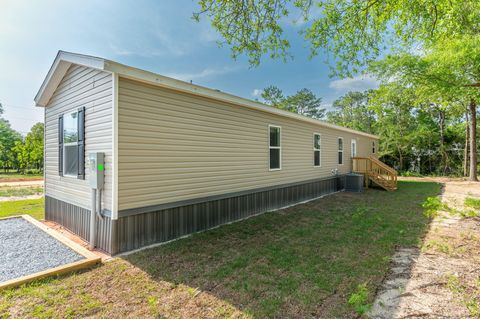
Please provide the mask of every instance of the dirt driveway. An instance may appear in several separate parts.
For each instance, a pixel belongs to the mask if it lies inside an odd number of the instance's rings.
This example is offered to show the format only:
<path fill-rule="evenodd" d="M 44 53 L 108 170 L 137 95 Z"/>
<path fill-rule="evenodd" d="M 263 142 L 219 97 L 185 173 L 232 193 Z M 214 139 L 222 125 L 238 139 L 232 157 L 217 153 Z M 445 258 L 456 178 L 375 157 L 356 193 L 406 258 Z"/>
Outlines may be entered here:
<path fill-rule="evenodd" d="M 444 185 L 441 200 L 443 204 L 438 214 L 434 219 L 423 243 L 420 248 L 399 248 L 393 258 L 391 271 L 385 280 L 382 287 L 377 293 L 377 297 L 369 314 L 369 318 L 480 318 L 480 217 L 462 216 L 462 212 L 472 212 L 472 208 L 464 205 L 466 197 L 480 199 L 480 184 L 457 179 L 439 178 L 431 178 L 419 179 L 414 180 L 425 180 L 438 182 Z"/>

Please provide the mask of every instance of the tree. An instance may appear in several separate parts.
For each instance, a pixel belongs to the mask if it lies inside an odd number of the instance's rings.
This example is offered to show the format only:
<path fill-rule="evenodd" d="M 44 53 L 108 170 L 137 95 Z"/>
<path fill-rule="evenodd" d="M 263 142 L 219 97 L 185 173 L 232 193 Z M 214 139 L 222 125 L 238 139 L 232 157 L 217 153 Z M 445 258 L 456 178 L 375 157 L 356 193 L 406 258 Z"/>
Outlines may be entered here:
<path fill-rule="evenodd" d="M 298 91 L 293 95 L 289 96 L 285 96 L 280 88 L 272 85 L 267 87 L 262 91 L 261 95 L 265 103 L 273 107 L 296 113 L 316 119 L 322 119 L 325 115 L 325 109 L 321 107 L 321 98 L 317 97 L 311 90 L 304 88 Z"/>
<path fill-rule="evenodd" d="M 194 19 L 199 20 L 202 15 L 206 15 L 223 39 L 221 43 L 230 46 L 233 58 L 247 53 L 251 65 L 258 65 L 263 55 L 268 54 L 272 58 L 281 58 L 285 59 L 289 57 L 290 42 L 283 32 L 282 21 L 301 17 L 305 22 L 299 33 L 310 46 L 312 56 L 318 54 L 319 50 L 325 50 L 332 55 L 337 67 L 337 73 L 349 74 L 357 72 L 359 68 L 377 58 L 387 47 L 394 50 L 400 47 L 409 48 L 414 45 L 427 47 L 438 41 L 461 35 L 475 35 L 479 33 L 478 21 L 480 21 L 480 2 L 476 0 L 453 1 L 449 0 L 426 1 L 422 0 L 366 0 L 362 1 L 340 0 L 269 0 L 243 1 L 199 0 L 200 11 L 193 14 Z M 314 9 L 316 14 L 311 14 Z"/>
<path fill-rule="evenodd" d="M 17 141 L 21 141 L 22 138 L 20 134 L 13 129 L 12 130 L 10 123 L 6 120 L 0 117 L 0 166 L 6 171 L 7 169 L 16 167 L 17 163 L 15 155 L 13 151 L 14 146 Z"/>
<path fill-rule="evenodd" d="M 30 168 L 41 169 L 43 166 L 44 157 L 43 159 L 44 131 L 44 123 L 36 123 L 31 129 L 31 131 L 27 135 L 24 140 L 17 140 L 13 149 L 15 155 L 18 163 L 18 167 L 23 170 L 30 169 Z"/>
<path fill-rule="evenodd" d="M 317 97 L 311 90 L 305 88 L 298 91 L 293 95 L 289 96 L 285 99 L 283 103 L 287 109 L 292 110 L 297 113 L 305 116 L 317 119 L 322 119 L 325 115 L 325 108 L 321 108 L 321 98 Z"/>
<path fill-rule="evenodd" d="M 470 133 L 470 162 L 469 179 L 477 182 L 477 154 L 476 131 L 477 102 L 480 96 L 480 36 L 463 36 L 440 41 L 421 54 L 412 54 L 407 51 L 393 56 L 389 56 L 383 60 L 372 64 L 371 69 L 374 72 L 386 82 L 394 80 L 406 86 L 415 88 L 417 96 L 426 105 L 433 102 L 438 105 L 447 105 L 452 106 L 464 103 L 469 105 Z"/>
<path fill-rule="evenodd" d="M 285 97 L 281 89 L 275 86 L 271 85 L 267 87 L 262 91 L 261 96 L 265 102 L 265 103 L 269 105 L 277 108 L 281 108 L 282 102 L 284 101 Z"/>
<path fill-rule="evenodd" d="M 372 91 L 359 92 L 355 91 L 351 91 L 333 102 L 332 106 L 334 110 L 327 113 L 327 120 L 332 123 L 342 126 L 369 133 L 374 133 L 374 129 L 373 126 L 375 122 L 375 113 L 370 109 L 368 104 L 369 100 L 369 94 Z"/>
<path fill-rule="evenodd" d="M 413 140 L 415 139 L 414 134 L 417 126 L 417 122 L 414 116 L 414 97 L 413 92 L 399 85 L 392 83 L 393 84 L 383 85 L 372 94 L 371 103 L 371 107 L 375 112 L 377 119 L 375 126 L 375 132 L 381 136 L 380 145 L 380 156 L 385 158 L 389 163 L 389 159 L 394 161 L 399 165 L 394 165 L 401 171 L 406 169 L 406 158 L 411 155 L 412 149 L 414 146 Z"/>

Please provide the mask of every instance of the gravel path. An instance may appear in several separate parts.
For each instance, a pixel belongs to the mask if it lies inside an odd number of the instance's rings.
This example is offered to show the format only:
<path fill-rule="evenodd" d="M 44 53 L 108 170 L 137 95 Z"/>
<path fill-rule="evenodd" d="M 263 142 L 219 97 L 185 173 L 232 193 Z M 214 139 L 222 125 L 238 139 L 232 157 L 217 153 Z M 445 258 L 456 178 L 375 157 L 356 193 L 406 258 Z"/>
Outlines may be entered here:
<path fill-rule="evenodd" d="M 12 279 L 42 271 L 69 263 L 81 260 L 85 258 L 32 224 L 22 218 L 9 218 L 0 220 L 0 282 Z"/>

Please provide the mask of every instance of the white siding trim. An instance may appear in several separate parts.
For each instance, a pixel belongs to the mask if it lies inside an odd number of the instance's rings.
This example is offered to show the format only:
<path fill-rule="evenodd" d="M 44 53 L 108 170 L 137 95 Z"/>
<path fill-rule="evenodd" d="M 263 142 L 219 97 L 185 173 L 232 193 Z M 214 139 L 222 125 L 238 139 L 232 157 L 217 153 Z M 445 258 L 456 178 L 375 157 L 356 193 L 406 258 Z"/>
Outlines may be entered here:
<path fill-rule="evenodd" d="M 113 73 L 112 94 L 112 99 L 113 103 L 112 108 L 112 166 L 113 173 L 112 178 L 112 220 L 118 219 L 118 109 L 119 105 L 118 100 L 118 89 L 119 77 L 117 73 Z"/>

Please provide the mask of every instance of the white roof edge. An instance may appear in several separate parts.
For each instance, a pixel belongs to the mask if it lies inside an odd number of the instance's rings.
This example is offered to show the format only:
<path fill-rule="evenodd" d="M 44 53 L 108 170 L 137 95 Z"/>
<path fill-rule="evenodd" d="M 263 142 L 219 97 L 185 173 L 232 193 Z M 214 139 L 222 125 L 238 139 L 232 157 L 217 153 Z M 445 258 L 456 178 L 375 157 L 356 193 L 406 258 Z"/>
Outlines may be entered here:
<path fill-rule="evenodd" d="M 123 77 L 132 79 L 176 90 L 192 94 L 206 97 L 230 103 L 273 114 L 298 120 L 333 129 L 377 139 L 380 138 L 375 135 L 335 125 L 330 123 L 272 107 L 261 103 L 227 93 L 178 80 L 151 72 L 125 65 L 112 61 L 96 57 L 62 51 L 59 51 L 52 65 L 35 98 L 36 106 L 46 106 L 56 88 L 65 74 L 71 64 L 75 64 L 115 73 Z"/>
<path fill-rule="evenodd" d="M 55 59 L 34 99 L 37 106 L 45 107 L 58 85 L 70 66 L 73 64 L 94 68 L 95 69 L 104 70 L 105 60 L 101 58 L 85 55 L 62 51 L 58 51 Z"/>

